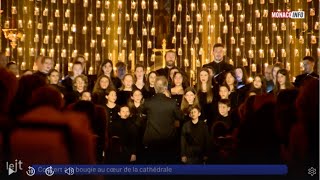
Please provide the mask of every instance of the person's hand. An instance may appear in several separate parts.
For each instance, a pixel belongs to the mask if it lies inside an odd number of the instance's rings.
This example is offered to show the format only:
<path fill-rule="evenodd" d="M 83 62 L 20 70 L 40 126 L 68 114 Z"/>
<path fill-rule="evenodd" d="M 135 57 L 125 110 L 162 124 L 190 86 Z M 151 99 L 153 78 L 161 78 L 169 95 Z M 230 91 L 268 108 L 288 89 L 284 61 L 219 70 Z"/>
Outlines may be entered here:
<path fill-rule="evenodd" d="M 182 162 L 185 163 L 187 162 L 187 157 L 186 156 L 182 156 L 181 159 Z"/>
<path fill-rule="evenodd" d="M 136 155 L 134 154 L 132 154 L 130 160 L 130 162 L 132 162 L 136 161 Z"/>

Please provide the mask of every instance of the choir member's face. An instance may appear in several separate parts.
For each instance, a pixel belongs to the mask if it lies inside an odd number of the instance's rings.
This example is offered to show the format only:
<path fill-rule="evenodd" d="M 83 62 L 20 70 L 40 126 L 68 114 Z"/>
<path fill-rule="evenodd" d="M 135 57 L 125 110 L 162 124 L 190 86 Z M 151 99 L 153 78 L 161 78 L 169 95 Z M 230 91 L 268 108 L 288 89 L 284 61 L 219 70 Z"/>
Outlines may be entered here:
<path fill-rule="evenodd" d="M 214 47 L 213 54 L 216 61 L 222 61 L 224 52 L 222 51 L 224 50 L 223 47 L 216 47 L 215 49 Z"/>
<path fill-rule="evenodd" d="M 120 109 L 119 116 L 123 119 L 127 119 L 129 117 L 130 113 L 129 108 L 125 106 L 126 107 L 121 107 Z"/>
<path fill-rule="evenodd" d="M 280 67 L 274 67 L 272 71 L 273 79 L 276 79 L 277 75 L 277 73 L 280 69 Z"/>
<path fill-rule="evenodd" d="M 197 118 L 201 115 L 201 111 L 200 113 L 199 110 L 195 108 L 193 108 L 190 112 L 189 116 L 193 119 L 199 119 Z"/>
<path fill-rule="evenodd" d="M 115 91 L 111 91 L 110 93 L 109 91 L 109 94 L 105 96 L 108 101 L 114 103 L 115 103 L 117 99 L 117 95 Z"/>
<path fill-rule="evenodd" d="M 272 79 L 272 66 L 269 66 L 265 68 L 264 74 L 267 81 L 273 80 Z"/>
<path fill-rule="evenodd" d="M 155 73 L 151 73 L 149 76 L 149 81 L 150 85 L 154 85 L 155 83 L 156 78 L 156 74 Z"/>
<path fill-rule="evenodd" d="M 243 77 L 243 73 L 241 68 L 237 68 L 236 70 L 235 68 L 235 74 L 238 82 L 241 82 Z"/>
<path fill-rule="evenodd" d="M 226 104 L 220 103 L 219 102 L 218 107 L 219 113 L 223 116 L 227 116 L 229 111 L 230 111 L 230 106 L 229 108 Z"/>
<path fill-rule="evenodd" d="M 100 80 L 100 85 L 101 89 L 107 89 L 109 85 L 109 81 L 106 77 L 102 77 Z"/>
<path fill-rule="evenodd" d="M 79 90 L 83 90 L 85 85 L 85 84 L 84 80 L 80 78 L 76 78 L 75 85 L 78 91 Z"/>
<path fill-rule="evenodd" d="M 235 81 L 234 77 L 230 74 L 232 73 L 227 73 L 226 78 L 226 83 L 229 85 L 233 85 Z"/>
<path fill-rule="evenodd" d="M 78 64 L 75 64 L 73 67 L 73 76 L 76 77 L 82 74 L 83 70 L 83 69 L 82 65 Z"/>
<path fill-rule="evenodd" d="M 136 67 L 135 74 L 135 75 L 137 79 L 142 79 L 144 77 L 145 73 L 143 68 L 142 67 L 138 67 L 137 69 Z"/>
<path fill-rule="evenodd" d="M 166 61 L 166 65 L 170 67 L 173 67 L 175 64 L 176 54 L 173 52 L 168 52 L 165 57 Z"/>
<path fill-rule="evenodd" d="M 137 90 L 132 94 L 134 95 L 130 98 L 136 103 L 141 103 L 141 101 L 143 97 L 141 92 Z"/>
<path fill-rule="evenodd" d="M 124 77 L 123 81 L 125 88 L 131 88 L 133 84 L 133 80 L 132 76 L 128 75 Z"/>
<path fill-rule="evenodd" d="M 223 99 L 228 99 L 229 94 L 229 90 L 226 88 L 228 87 L 222 86 L 219 88 L 219 94 L 222 100 Z"/>
<path fill-rule="evenodd" d="M 106 63 L 102 68 L 103 71 L 105 75 L 110 76 L 110 75 L 112 71 L 112 65 L 110 63 Z"/>
<path fill-rule="evenodd" d="M 254 88 L 259 89 L 262 87 L 262 82 L 260 77 L 258 76 L 256 76 L 253 81 L 253 84 Z"/>
<path fill-rule="evenodd" d="M 304 72 L 307 73 L 312 73 L 313 71 L 314 66 L 314 62 L 312 62 L 308 60 L 304 60 L 303 62 Z"/>
<path fill-rule="evenodd" d="M 185 98 L 190 106 L 191 105 L 193 104 L 195 99 L 195 94 L 191 91 L 187 91 L 189 92 L 186 92 L 184 96 L 185 96 Z"/>
<path fill-rule="evenodd" d="M 59 73 L 57 72 L 52 72 L 49 77 L 49 80 L 50 84 L 58 84 L 59 78 Z"/>
<path fill-rule="evenodd" d="M 285 75 L 284 75 L 280 73 L 278 73 L 277 76 L 277 80 L 280 86 L 281 86 L 285 85 L 286 79 Z"/>
<path fill-rule="evenodd" d="M 207 82 L 209 78 L 209 74 L 205 71 L 201 71 L 200 74 L 199 73 L 201 83 L 207 83 Z"/>
<path fill-rule="evenodd" d="M 180 73 L 176 73 L 174 77 L 174 84 L 177 86 L 181 86 L 183 81 L 183 78 L 181 74 Z"/>
<path fill-rule="evenodd" d="M 82 95 L 81 100 L 87 101 L 91 101 L 91 94 L 88 92 L 84 92 Z"/>
<path fill-rule="evenodd" d="M 43 72 L 48 73 L 53 67 L 53 63 L 52 59 L 48 58 L 47 57 L 44 61 L 44 63 L 42 65 Z"/>

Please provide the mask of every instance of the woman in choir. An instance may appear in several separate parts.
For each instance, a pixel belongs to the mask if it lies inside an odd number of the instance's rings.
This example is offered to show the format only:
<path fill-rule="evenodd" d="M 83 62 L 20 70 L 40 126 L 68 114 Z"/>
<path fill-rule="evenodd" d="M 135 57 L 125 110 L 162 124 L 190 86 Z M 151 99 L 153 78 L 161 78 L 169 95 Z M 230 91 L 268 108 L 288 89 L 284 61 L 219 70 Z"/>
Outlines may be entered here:
<path fill-rule="evenodd" d="M 168 82 L 168 90 L 170 90 L 171 89 L 173 85 L 172 86 L 173 78 L 173 77 L 175 73 L 180 71 L 178 67 L 174 67 L 170 69 L 169 74 L 169 75 L 168 79 L 169 77 Z"/>
<path fill-rule="evenodd" d="M 273 91 L 274 95 L 276 95 L 277 96 L 281 90 L 293 88 L 294 87 L 290 81 L 289 72 L 285 69 L 281 69 L 277 72 L 276 79 L 276 84 Z"/>
<path fill-rule="evenodd" d="M 177 104 L 178 107 L 182 106 L 181 105 L 182 98 L 184 93 L 184 90 L 185 88 L 183 84 L 184 80 L 184 78 L 182 74 L 183 73 L 177 72 L 173 74 L 172 88 L 170 89 L 171 97 L 171 98 L 176 100 Z"/>
<path fill-rule="evenodd" d="M 61 85 L 59 81 L 61 80 L 59 71 L 56 70 L 56 69 L 52 69 L 48 72 L 48 76 L 49 84 L 54 87 L 60 91 L 60 93 L 65 94 L 65 87 Z"/>
<path fill-rule="evenodd" d="M 80 100 L 81 93 L 87 90 L 88 84 L 88 77 L 82 74 L 77 76 L 76 76 L 74 80 L 73 81 L 73 91 L 72 93 L 68 93 L 66 99 L 66 105 L 73 103 L 79 100 Z"/>
<path fill-rule="evenodd" d="M 181 111 L 184 113 L 185 117 L 185 122 L 190 119 L 189 112 L 190 114 L 190 109 L 192 106 L 196 106 L 200 107 L 200 106 L 196 91 L 193 87 L 188 87 L 187 89 L 186 87 L 184 94 L 181 104 Z M 200 116 L 200 120 L 204 120 L 202 116 Z"/>
<path fill-rule="evenodd" d="M 214 92 L 212 84 L 212 80 L 210 78 L 210 73 L 208 69 L 209 68 L 203 68 L 199 71 L 198 82 L 196 86 L 198 99 L 199 99 L 200 106 L 202 109 L 203 114 L 202 112 L 203 117 L 207 123 L 209 129 L 210 127 L 211 129 L 212 121 L 216 114 L 217 105 L 214 99 L 218 99 L 214 97 Z"/>
<path fill-rule="evenodd" d="M 92 95 L 92 99 L 93 103 L 100 105 L 104 105 L 106 103 L 105 94 L 108 89 L 113 88 L 114 88 L 111 80 L 108 76 L 104 75 L 100 75 L 97 80 L 93 89 Z"/>
<path fill-rule="evenodd" d="M 260 74 L 259 74 L 255 76 L 251 86 L 251 88 L 249 92 L 255 92 L 256 95 L 258 95 L 266 93 L 266 81 L 264 76 Z"/>
<path fill-rule="evenodd" d="M 234 69 L 235 73 L 235 74 L 237 82 L 237 87 L 235 88 L 239 89 L 243 88 L 248 85 L 248 79 L 246 71 L 244 67 L 238 67 Z"/>
<path fill-rule="evenodd" d="M 127 104 L 129 99 L 130 99 L 132 90 L 134 89 L 133 86 L 134 85 L 133 82 L 134 79 L 132 75 L 130 74 L 126 74 L 123 78 L 123 84 L 119 91 L 118 92 L 117 97 L 118 95 L 117 104 L 120 106 Z"/>
<path fill-rule="evenodd" d="M 224 84 L 226 84 L 229 88 L 229 98 L 231 106 L 231 109 L 233 109 L 237 107 L 241 102 L 241 101 L 238 90 L 237 89 L 237 84 L 236 77 L 233 71 L 230 71 L 226 73 L 225 76 Z"/>
<path fill-rule="evenodd" d="M 128 105 L 130 109 L 131 113 L 132 120 L 136 126 L 137 128 L 137 163 L 142 163 L 144 146 L 143 143 L 143 138 L 146 124 L 145 117 L 142 112 L 142 105 L 144 101 L 143 94 L 141 90 L 139 89 L 134 89 L 131 93 L 131 97 L 128 102 Z"/>
<path fill-rule="evenodd" d="M 121 80 L 117 77 L 115 76 L 113 68 L 113 62 L 110 60 L 108 59 L 106 60 L 101 63 L 100 70 L 98 74 L 98 76 L 105 75 L 109 77 L 111 79 L 112 83 L 117 90 L 122 86 Z"/>
<path fill-rule="evenodd" d="M 144 91 L 146 79 L 145 78 L 145 70 L 143 65 L 139 64 L 137 64 L 135 68 L 134 77 L 135 75 L 135 85 L 134 83 L 135 88 L 137 88 L 143 91 Z"/>
<path fill-rule="evenodd" d="M 144 94 L 143 95 L 144 99 L 150 98 L 151 97 L 155 95 L 156 94 L 155 91 L 154 86 L 157 75 L 156 71 L 151 71 L 148 75 L 145 87 L 146 90 Z"/>

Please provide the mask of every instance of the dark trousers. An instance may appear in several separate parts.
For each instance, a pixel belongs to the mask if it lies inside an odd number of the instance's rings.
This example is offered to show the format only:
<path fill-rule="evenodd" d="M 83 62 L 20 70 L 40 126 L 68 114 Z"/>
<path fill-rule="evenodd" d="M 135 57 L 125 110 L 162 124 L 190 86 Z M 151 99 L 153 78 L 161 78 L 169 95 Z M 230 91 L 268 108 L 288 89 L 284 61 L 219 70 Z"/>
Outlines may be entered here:
<path fill-rule="evenodd" d="M 172 143 L 166 143 L 150 144 L 146 146 L 145 151 L 145 163 L 148 164 L 176 164 L 178 159 L 177 146 L 175 142 L 170 142 Z"/>

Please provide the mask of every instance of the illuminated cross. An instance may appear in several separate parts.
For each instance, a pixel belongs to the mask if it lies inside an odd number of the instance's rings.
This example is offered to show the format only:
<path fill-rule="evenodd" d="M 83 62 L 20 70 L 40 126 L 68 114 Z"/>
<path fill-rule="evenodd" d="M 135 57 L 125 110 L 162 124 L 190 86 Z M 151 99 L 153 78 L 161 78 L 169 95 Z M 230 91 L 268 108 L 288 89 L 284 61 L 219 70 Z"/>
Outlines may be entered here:
<path fill-rule="evenodd" d="M 162 59 L 163 61 L 162 66 L 164 69 L 165 65 L 165 56 L 166 52 L 170 51 L 174 51 L 174 52 L 177 50 L 173 49 L 166 49 L 166 41 L 167 40 L 163 39 L 162 44 L 162 49 L 155 49 L 154 47 L 153 52 L 161 52 L 162 54 Z"/>

